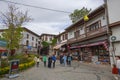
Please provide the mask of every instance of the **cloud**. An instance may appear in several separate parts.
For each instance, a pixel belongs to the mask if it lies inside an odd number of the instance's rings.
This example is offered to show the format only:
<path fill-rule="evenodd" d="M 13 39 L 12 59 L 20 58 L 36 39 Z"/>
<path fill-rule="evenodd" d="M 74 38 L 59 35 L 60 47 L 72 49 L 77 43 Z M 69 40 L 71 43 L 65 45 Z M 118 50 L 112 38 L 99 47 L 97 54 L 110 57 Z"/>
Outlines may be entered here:
<path fill-rule="evenodd" d="M 36 6 L 47 8 L 58 10 L 70 12 L 71 13 L 65 13 L 59 12 L 50 11 L 38 8 L 29 7 L 21 5 L 15 5 L 19 7 L 19 9 L 23 11 L 24 13 L 27 9 L 29 12 L 30 17 L 34 19 L 33 21 L 28 23 L 25 25 L 24 26 L 36 33 L 39 34 L 43 33 L 47 33 L 58 34 L 60 32 L 64 31 L 64 29 L 72 24 L 70 19 L 69 16 L 75 9 L 81 9 L 83 7 L 91 8 L 94 9 L 102 4 L 103 4 L 103 0 L 33 0 L 35 1 L 31 0 L 8 0 L 11 1 L 20 3 L 25 4 Z M 3 12 L 7 11 L 8 4 L 4 2 L 0 1 L 1 7 L 2 5 L 1 12 Z"/>
<path fill-rule="evenodd" d="M 60 34 L 58 33 L 64 31 L 64 27 L 65 29 L 68 25 L 64 23 L 30 23 L 23 26 L 31 30 L 32 30 L 36 33 L 40 35 L 40 34 L 44 33 L 53 34 Z"/>

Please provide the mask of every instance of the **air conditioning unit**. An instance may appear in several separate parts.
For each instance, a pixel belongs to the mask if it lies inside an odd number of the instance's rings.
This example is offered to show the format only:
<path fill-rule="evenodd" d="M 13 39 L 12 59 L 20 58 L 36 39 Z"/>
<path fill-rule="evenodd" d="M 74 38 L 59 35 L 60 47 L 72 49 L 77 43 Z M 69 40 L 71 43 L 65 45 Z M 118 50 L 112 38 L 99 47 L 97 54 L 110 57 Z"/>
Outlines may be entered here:
<path fill-rule="evenodd" d="M 115 42 L 120 41 L 120 37 L 119 39 L 117 36 L 112 35 L 111 37 L 110 35 L 110 40 L 111 42 Z"/>

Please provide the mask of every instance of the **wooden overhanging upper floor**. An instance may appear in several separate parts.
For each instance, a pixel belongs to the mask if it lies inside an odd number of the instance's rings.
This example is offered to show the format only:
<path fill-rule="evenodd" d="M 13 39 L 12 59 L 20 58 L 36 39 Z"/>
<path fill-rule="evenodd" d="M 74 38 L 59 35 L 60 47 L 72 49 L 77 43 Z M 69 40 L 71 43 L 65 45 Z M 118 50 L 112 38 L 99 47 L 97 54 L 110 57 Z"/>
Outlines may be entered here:
<path fill-rule="evenodd" d="M 96 17 L 103 13 L 105 13 L 105 10 L 104 5 L 102 5 L 93 11 L 88 15 L 89 19 L 88 21 L 84 21 L 84 19 L 82 18 L 78 21 L 74 23 L 65 29 L 67 32 L 76 27 L 81 26 L 79 25 L 84 25 L 84 23 L 86 23 L 92 20 Z"/>
<path fill-rule="evenodd" d="M 72 30 L 74 32 L 74 36 L 72 37 L 68 37 L 68 43 L 70 43 L 78 41 L 82 41 L 92 38 L 98 37 L 103 35 L 107 35 L 107 30 L 105 16 L 105 9 L 103 4 L 102 6 L 101 6 L 93 11 L 88 15 L 89 19 L 86 23 L 82 17 L 78 22 L 72 24 L 72 25 L 65 29 L 69 36 L 69 34 Z M 83 27 L 83 33 L 80 33 L 80 31 L 81 31 L 79 27 L 81 27 L 81 30 Z"/>

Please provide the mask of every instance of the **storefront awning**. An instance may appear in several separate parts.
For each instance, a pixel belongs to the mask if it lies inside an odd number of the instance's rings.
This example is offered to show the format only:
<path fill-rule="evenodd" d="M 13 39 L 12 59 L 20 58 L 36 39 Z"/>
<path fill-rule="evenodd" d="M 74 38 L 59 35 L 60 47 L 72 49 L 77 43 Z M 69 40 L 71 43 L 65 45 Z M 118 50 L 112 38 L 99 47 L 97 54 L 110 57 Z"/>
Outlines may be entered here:
<path fill-rule="evenodd" d="M 76 48 L 87 47 L 95 46 L 99 45 L 103 45 L 107 51 L 108 49 L 108 45 L 106 44 L 109 44 L 105 41 L 101 41 L 103 42 L 99 42 L 88 44 L 77 46 L 70 47 L 70 49 Z"/>
<path fill-rule="evenodd" d="M 7 50 L 7 49 L 3 47 L 0 47 L 0 52 L 8 51 Z"/>
<path fill-rule="evenodd" d="M 65 44 L 67 43 L 62 43 L 60 44 L 59 44 L 52 48 L 54 49 L 58 49 Z"/>

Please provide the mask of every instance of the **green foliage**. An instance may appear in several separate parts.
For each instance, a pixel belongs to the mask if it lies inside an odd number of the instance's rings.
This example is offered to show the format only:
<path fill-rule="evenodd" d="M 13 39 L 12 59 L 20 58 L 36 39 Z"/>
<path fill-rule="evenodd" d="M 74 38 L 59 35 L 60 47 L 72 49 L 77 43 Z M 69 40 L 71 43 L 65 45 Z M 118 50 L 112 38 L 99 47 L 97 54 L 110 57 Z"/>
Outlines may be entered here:
<path fill-rule="evenodd" d="M 19 48 L 19 44 L 22 37 L 22 33 L 23 29 L 20 27 L 26 22 L 28 22 L 32 19 L 29 17 L 28 18 L 27 11 L 24 13 L 19 10 L 20 9 L 14 6 L 16 5 L 9 5 L 8 8 L 8 12 L 4 13 L 0 13 L 2 14 L 1 19 L 3 23 L 6 27 L 8 27 L 8 29 L 6 29 L 4 33 L 2 35 L 5 40 L 6 40 L 7 44 L 7 49 L 8 47 L 11 51 L 12 50 Z"/>
<path fill-rule="evenodd" d="M 48 42 L 44 41 L 42 43 L 43 47 L 48 47 L 50 44 Z"/>
<path fill-rule="evenodd" d="M 22 36 L 23 28 L 22 27 L 12 28 L 14 27 L 9 27 L 9 29 L 6 29 L 2 34 L 3 38 L 7 41 L 7 48 L 12 49 L 19 48 L 19 47 L 20 39 L 21 41 L 23 34 Z"/>
<path fill-rule="evenodd" d="M 2 64 L 1 62 L 2 66 L 0 66 L 0 78 L 1 76 L 1 75 L 6 74 L 9 72 L 10 66 L 8 65 L 10 65 L 8 61 L 9 60 L 9 61 L 15 59 L 19 59 L 20 60 L 19 69 L 20 71 L 23 70 L 27 69 L 35 65 L 34 58 L 36 55 L 32 54 L 27 55 L 23 54 L 17 54 L 13 56 L 9 56 L 8 60 L 7 59 L 3 60 L 2 59 Z"/>
<path fill-rule="evenodd" d="M 5 38 L 1 37 L 0 38 L 1 41 L 5 41 Z"/>
<path fill-rule="evenodd" d="M 8 59 L 10 60 L 19 59 L 20 61 L 20 63 L 26 63 L 31 61 L 32 59 L 33 61 L 34 55 L 28 54 L 30 55 L 20 54 L 15 54 L 17 55 L 9 56 Z"/>
<path fill-rule="evenodd" d="M 9 66 L 9 63 L 7 59 L 1 59 L 1 66 L 0 67 L 3 68 Z"/>
<path fill-rule="evenodd" d="M 57 40 L 55 37 L 51 42 L 52 42 L 51 45 L 54 46 L 56 44 Z"/>
<path fill-rule="evenodd" d="M 77 20 L 78 21 L 81 17 L 82 19 L 85 15 L 89 15 L 87 14 L 92 10 L 90 9 L 88 10 L 87 8 L 83 7 L 83 8 L 79 10 L 80 9 L 73 10 L 75 11 L 68 16 L 71 18 L 71 19 L 74 24 Z"/>

